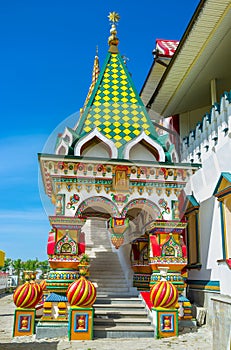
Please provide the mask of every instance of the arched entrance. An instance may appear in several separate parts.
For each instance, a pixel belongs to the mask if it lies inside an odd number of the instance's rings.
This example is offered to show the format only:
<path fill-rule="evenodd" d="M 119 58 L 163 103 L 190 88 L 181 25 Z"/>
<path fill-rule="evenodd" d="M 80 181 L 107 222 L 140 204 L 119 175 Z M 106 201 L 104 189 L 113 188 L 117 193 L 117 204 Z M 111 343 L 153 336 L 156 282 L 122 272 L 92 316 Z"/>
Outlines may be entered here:
<path fill-rule="evenodd" d="M 119 210 L 116 204 L 105 197 L 101 196 L 92 196 L 81 202 L 76 211 L 75 216 L 87 218 L 86 225 L 83 230 L 86 234 L 86 244 L 88 239 L 87 235 L 89 234 L 95 242 L 98 235 L 103 246 L 110 238 L 112 242 L 115 238 L 116 234 L 109 235 L 108 225 L 109 219 L 129 219 L 128 227 L 122 235 L 118 235 L 123 242 L 118 250 L 113 249 L 117 254 L 128 282 L 131 287 L 137 285 L 136 280 L 141 274 L 146 273 L 146 275 L 142 275 L 142 279 L 148 276 L 149 279 L 151 271 L 148 265 L 148 260 L 147 256 L 148 248 L 148 239 L 143 231 L 143 227 L 151 221 L 156 220 L 161 213 L 160 208 L 153 202 L 145 198 L 136 198 L 128 202 Z"/>
<path fill-rule="evenodd" d="M 153 202 L 145 198 L 138 198 L 131 201 L 125 205 L 121 213 L 121 216 L 126 216 L 129 220 L 129 227 L 125 234 L 125 243 L 119 250 L 118 254 L 123 257 L 123 260 L 126 261 L 127 270 L 127 274 L 130 274 L 130 282 L 132 286 L 145 290 L 149 288 L 149 284 L 151 272 L 148 259 L 149 239 L 143 229 L 149 222 L 157 219 L 161 213 L 160 208 Z"/>
<path fill-rule="evenodd" d="M 94 197 L 90 197 L 85 200 L 81 202 L 77 209 L 75 216 L 81 217 L 82 216 L 89 218 L 96 217 L 104 219 L 108 219 L 111 217 L 117 217 L 121 216 L 116 205 L 111 201 L 105 197 L 101 196 L 92 196 Z"/>
<path fill-rule="evenodd" d="M 126 232 L 126 243 L 131 242 L 142 235 L 143 227 L 149 222 L 157 219 L 160 214 L 160 208 L 152 201 L 145 198 L 140 198 L 138 199 L 134 199 L 125 205 L 120 216 L 129 218 L 129 228 Z"/>

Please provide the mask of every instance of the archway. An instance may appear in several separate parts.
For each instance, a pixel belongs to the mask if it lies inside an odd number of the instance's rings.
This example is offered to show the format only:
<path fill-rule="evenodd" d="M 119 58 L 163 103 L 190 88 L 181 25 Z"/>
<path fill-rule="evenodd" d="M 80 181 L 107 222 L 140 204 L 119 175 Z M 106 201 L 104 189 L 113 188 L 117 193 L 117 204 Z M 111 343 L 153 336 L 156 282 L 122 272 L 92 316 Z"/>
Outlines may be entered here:
<path fill-rule="evenodd" d="M 96 217 L 104 219 L 108 219 L 111 217 L 117 217 L 121 216 L 116 205 L 111 201 L 107 198 L 102 196 L 92 196 L 94 197 L 90 197 L 85 200 L 81 202 L 77 209 L 75 216 L 83 216 L 89 218 Z"/>
<path fill-rule="evenodd" d="M 120 215 L 129 218 L 129 227 L 125 234 L 125 244 L 121 246 L 118 252 L 120 260 L 124 261 L 124 264 L 127 270 L 127 274 L 129 277 L 131 285 L 144 290 L 149 288 L 149 283 L 151 272 L 148 260 L 149 239 L 142 228 L 151 221 L 156 220 L 161 213 L 160 209 L 153 201 L 143 198 L 134 199 L 125 205 Z"/>
<path fill-rule="evenodd" d="M 141 198 L 137 199 L 134 199 L 125 205 L 120 216 L 129 218 L 129 228 L 126 233 L 127 242 L 130 242 L 142 235 L 142 231 L 144 226 L 149 222 L 158 218 L 159 215 L 161 214 L 160 209 L 154 202 L 145 198 Z"/>

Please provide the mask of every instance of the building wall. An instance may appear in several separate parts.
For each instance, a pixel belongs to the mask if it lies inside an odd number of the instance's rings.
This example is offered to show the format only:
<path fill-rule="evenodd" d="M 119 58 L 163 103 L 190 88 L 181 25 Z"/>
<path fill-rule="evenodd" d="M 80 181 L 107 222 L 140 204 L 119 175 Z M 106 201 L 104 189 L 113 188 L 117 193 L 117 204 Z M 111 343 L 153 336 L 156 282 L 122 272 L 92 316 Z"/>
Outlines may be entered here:
<path fill-rule="evenodd" d="M 183 159 L 186 161 L 201 162 L 201 168 L 191 177 L 190 182 L 186 187 L 186 193 L 195 195 L 196 200 L 200 203 L 199 216 L 199 246 L 202 268 L 189 271 L 189 280 L 198 282 L 198 288 L 189 286 L 189 297 L 196 303 L 207 308 L 208 312 L 207 321 L 212 324 L 215 312 L 216 318 L 221 318 L 224 306 L 221 301 L 216 305 L 211 301 L 219 283 L 220 289 L 220 295 L 225 296 L 231 303 L 231 286 L 230 282 L 231 274 L 231 270 L 225 262 L 217 261 L 223 259 L 222 240 L 222 232 L 220 206 L 219 202 L 213 194 L 222 172 L 231 172 L 231 164 L 230 160 L 231 148 L 230 132 L 231 120 L 231 115 L 230 102 L 224 98 L 221 101 L 221 108 L 220 113 L 214 111 L 206 132 L 195 130 L 194 136 L 189 143 L 188 150 L 188 157 Z M 206 122 L 203 126 L 205 131 Z M 218 346 L 219 350 L 224 347 Z"/>
<path fill-rule="evenodd" d="M 190 111 L 185 112 L 180 114 L 180 134 L 182 138 L 186 136 L 190 133 L 190 131 L 196 128 L 197 123 L 201 121 L 202 116 L 207 112 L 208 112 L 211 107 L 209 106 L 204 106 L 204 107 Z"/>
<path fill-rule="evenodd" d="M 213 348 L 214 350 L 219 349 L 229 350 L 231 347 L 231 300 L 225 297 L 221 297 L 220 296 L 212 298 L 213 314 L 214 315 L 212 323 L 213 325 Z"/>

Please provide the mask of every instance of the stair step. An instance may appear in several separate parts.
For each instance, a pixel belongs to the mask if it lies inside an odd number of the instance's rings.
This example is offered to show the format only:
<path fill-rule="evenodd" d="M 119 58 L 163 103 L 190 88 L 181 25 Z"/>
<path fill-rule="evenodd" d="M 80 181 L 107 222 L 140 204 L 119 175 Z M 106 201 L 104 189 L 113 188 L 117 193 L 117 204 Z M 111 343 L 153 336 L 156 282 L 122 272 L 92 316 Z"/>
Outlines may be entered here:
<path fill-rule="evenodd" d="M 114 295 L 117 293 L 129 291 L 129 288 L 127 287 L 117 287 L 113 288 L 107 287 L 101 286 L 103 287 L 96 287 L 97 289 L 97 293 L 98 291 L 98 290 L 105 292 L 110 292 L 114 293 Z"/>
<path fill-rule="evenodd" d="M 89 269 L 90 273 L 95 274 L 95 275 L 104 277 L 105 276 L 119 276 L 124 278 L 123 273 L 124 272 L 120 269 L 113 270 L 107 269 L 104 267 L 94 267 Z"/>
<path fill-rule="evenodd" d="M 117 276 L 120 277 L 123 277 L 124 279 L 123 272 L 121 270 L 117 271 L 119 270 L 114 271 L 103 269 L 91 269 L 90 267 L 89 271 L 91 274 L 97 276 L 97 278 L 100 277 L 104 278 L 112 276 L 111 277 Z"/>
<path fill-rule="evenodd" d="M 118 278 L 121 277 L 121 273 L 120 275 L 119 273 L 115 275 L 114 273 L 113 276 L 111 272 L 109 275 L 109 272 L 104 274 L 105 275 L 100 275 L 99 271 L 98 273 L 94 273 L 94 276 L 91 275 L 91 280 L 114 280 L 115 276 Z M 90 272 L 91 274 L 91 271 Z"/>
<path fill-rule="evenodd" d="M 127 326 L 131 326 L 132 323 L 135 326 L 150 326 L 150 320 L 146 318 L 140 318 L 142 317 L 136 318 L 128 318 L 130 317 L 124 318 L 114 318 L 116 319 L 110 318 L 103 318 L 98 317 L 94 318 L 94 326 L 110 326 L 110 327 L 114 325 Z"/>
<path fill-rule="evenodd" d="M 119 304 L 115 305 L 111 304 L 97 304 L 97 309 L 106 310 L 110 310 L 108 311 L 114 310 L 118 311 L 123 310 L 128 310 L 128 307 L 130 311 L 137 310 L 142 310 L 144 309 L 144 305 L 140 304 L 130 304 L 128 305 L 124 303 L 125 304 Z"/>
<path fill-rule="evenodd" d="M 115 297 L 116 298 L 111 297 L 107 298 L 103 297 L 97 297 L 96 301 L 94 305 L 101 304 L 110 304 L 115 305 L 123 303 L 129 304 L 132 303 L 132 304 L 137 303 L 141 304 L 141 299 L 134 297 L 121 298 Z"/>
<path fill-rule="evenodd" d="M 134 296 L 134 292 L 129 290 L 130 291 L 121 292 L 119 293 L 114 293 L 113 291 L 109 291 L 105 292 L 100 290 L 97 290 L 97 298 L 100 297 L 114 297 L 118 296 L 118 294 L 122 297 L 125 297 Z"/>
<path fill-rule="evenodd" d="M 127 285 L 126 281 L 122 280 L 123 281 L 118 282 L 118 280 L 120 277 L 119 275 L 117 278 L 113 276 L 110 277 L 112 278 L 107 278 L 107 277 L 102 279 L 99 277 L 95 277 L 91 275 L 90 280 L 92 281 L 90 282 L 100 283 L 101 285 L 105 283 L 105 284 L 108 283 L 116 285 L 117 287 L 123 284 Z"/>
<path fill-rule="evenodd" d="M 107 327 L 101 326 L 95 326 L 94 329 L 94 337 L 97 338 L 141 338 L 154 337 L 154 330 L 152 326 L 130 326 L 132 327 L 122 326 Z"/>
<path fill-rule="evenodd" d="M 114 291 L 123 291 L 127 290 L 128 291 L 129 289 L 127 285 L 125 284 L 120 284 L 120 286 L 118 287 L 116 286 L 119 286 L 114 283 L 99 283 L 92 281 L 97 290 L 101 289 L 109 291 L 109 290 Z"/>
<path fill-rule="evenodd" d="M 102 252 L 104 253 L 99 256 L 96 252 L 96 256 L 93 258 L 91 258 L 92 261 L 96 260 L 98 262 L 102 262 L 102 263 L 104 262 L 105 264 L 106 258 L 108 259 L 110 259 L 110 263 L 114 261 L 114 262 L 118 262 L 118 256 L 116 255 L 111 255 L 110 253 L 110 255 L 106 252 Z"/>
<path fill-rule="evenodd" d="M 95 309 L 95 317 L 99 317 L 104 318 L 102 317 L 113 318 L 123 318 L 121 317 L 128 318 L 134 317 L 136 318 L 143 317 L 147 317 L 147 313 L 146 310 L 128 310 L 130 309 L 122 310 L 105 310 Z"/>
<path fill-rule="evenodd" d="M 97 267 L 93 269 L 89 269 L 89 272 L 93 275 L 97 276 L 97 278 L 103 277 L 101 278 L 110 277 L 110 276 L 112 277 L 116 276 L 121 278 L 124 279 L 125 279 L 124 275 L 122 270 L 118 269 L 115 271 L 107 269 L 103 267 Z"/>

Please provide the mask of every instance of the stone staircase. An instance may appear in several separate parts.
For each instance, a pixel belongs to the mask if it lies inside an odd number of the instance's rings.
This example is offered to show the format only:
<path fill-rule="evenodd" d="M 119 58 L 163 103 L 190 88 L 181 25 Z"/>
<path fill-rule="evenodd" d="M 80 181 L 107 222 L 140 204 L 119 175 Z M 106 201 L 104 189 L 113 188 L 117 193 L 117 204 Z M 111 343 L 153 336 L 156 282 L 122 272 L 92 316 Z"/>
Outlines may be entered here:
<path fill-rule="evenodd" d="M 106 227 L 105 221 L 95 220 L 91 220 L 86 236 L 88 236 L 87 249 L 86 250 L 90 257 L 90 280 L 93 282 L 97 289 L 97 296 L 129 296 L 138 295 L 137 290 L 133 288 L 129 288 L 122 268 L 116 251 L 113 251 Z M 86 227 L 85 232 L 86 234 Z"/>
<path fill-rule="evenodd" d="M 90 279 L 97 288 L 97 299 L 94 305 L 95 314 L 94 319 L 94 338 L 122 338 L 145 337 L 154 337 L 154 329 L 151 325 L 151 321 L 148 317 L 148 314 L 142 301 L 138 296 L 137 290 L 128 286 L 126 279 L 117 254 L 112 248 L 105 224 L 105 222 L 97 220 L 91 220 L 84 229 L 87 239 L 87 252 L 90 256 Z"/>
<path fill-rule="evenodd" d="M 138 297 L 125 297 L 121 298 L 99 297 L 94 305 L 95 312 L 94 323 L 94 338 L 139 338 L 154 337 L 154 329 L 148 316 L 143 303 Z"/>

